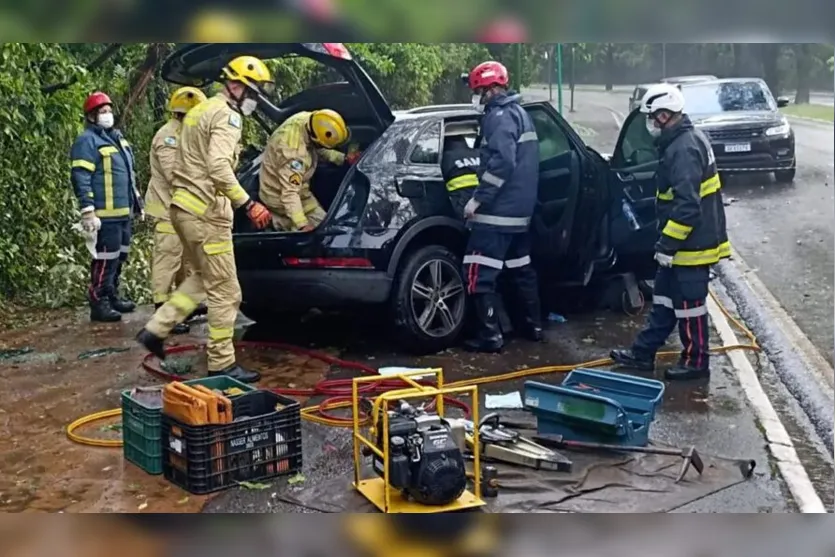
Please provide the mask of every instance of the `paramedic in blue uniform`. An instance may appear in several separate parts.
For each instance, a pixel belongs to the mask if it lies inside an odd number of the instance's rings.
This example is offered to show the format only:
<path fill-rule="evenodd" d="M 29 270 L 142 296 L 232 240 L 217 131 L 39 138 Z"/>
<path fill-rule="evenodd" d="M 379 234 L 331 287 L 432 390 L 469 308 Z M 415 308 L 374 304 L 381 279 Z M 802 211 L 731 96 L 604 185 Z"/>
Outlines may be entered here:
<path fill-rule="evenodd" d="M 115 126 L 111 99 L 104 92 L 94 92 L 84 102 L 85 129 L 75 141 L 71 149 L 71 179 L 81 214 L 81 227 L 89 234 L 96 234 L 95 257 L 91 265 L 91 281 L 88 293 L 91 321 L 112 322 L 121 321 L 121 314 L 134 311 L 135 303 L 118 295 L 121 270 L 128 257 L 132 234 L 131 221 L 134 215 L 142 214 L 143 203 L 136 187 L 134 154 L 130 145 Z"/>
<path fill-rule="evenodd" d="M 465 129 L 446 132 L 444 139 L 444 150 L 441 162 L 441 169 L 447 192 L 455 214 L 458 218 L 463 218 L 465 206 L 472 196 L 479 183 L 477 174 L 479 167 L 479 149 L 469 146 L 466 136 L 470 133 Z"/>
<path fill-rule="evenodd" d="M 499 62 L 489 61 L 476 66 L 469 74 L 469 86 L 484 107 L 481 129 L 479 181 L 472 198 L 467 203 L 463 214 L 471 231 L 463 262 L 468 294 L 473 297 L 478 323 L 478 333 L 465 343 L 467 349 L 479 352 L 500 352 L 504 344 L 498 317 L 496 284 L 499 273 L 504 269 L 510 274 L 521 300 L 525 323 L 524 336 L 534 341 L 543 341 L 537 275 L 531 263 L 529 228 L 537 198 L 539 154 L 536 131 L 528 114 L 520 105 L 520 96 L 508 89 L 508 70 Z"/>
<path fill-rule="evenodd" d="M 709 328 L 707 300 L 711 266 L 730 256 L 721 186 L 713 151 L 706 136 L 694 127 L 684 110 L 684 97 L 677 87 L 667 84 L 658 84 L 649 88 L 642 101 L 640 109 L 646 115 L 647 129 L 654 136 L 661 155 L 657 176 L 657 211 L 660 235 L 655 247 L 658 269 L 654 283 L 653 304 L 647 324 L 629 349 L 611 351 L 611 357 L 617 364 L 645 371 L 654 371 L 656 354 L 677 326 L 683 348 L 677 363 L 664 374 L 667 380 L 703 379 L 709 377 Z"/>

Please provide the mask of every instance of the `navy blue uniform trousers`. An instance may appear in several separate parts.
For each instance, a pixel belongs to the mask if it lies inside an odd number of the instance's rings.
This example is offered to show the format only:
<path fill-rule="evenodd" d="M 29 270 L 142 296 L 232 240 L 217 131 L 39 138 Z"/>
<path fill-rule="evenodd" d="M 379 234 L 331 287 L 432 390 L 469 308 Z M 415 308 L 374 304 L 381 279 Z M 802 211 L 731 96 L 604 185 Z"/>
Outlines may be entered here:
<path fill-rule="evenodd" d="M 659 267 L 655 279 L 652 308 L 649 315 L 647 325 L 637 338 L 632 348 L 635 355 L 653 360 L 658 351 L 666 342 L 677 326 L 683 349 L 678 364 L 691 368 L 702 369 L 709 369 L 709 324 L 707 306 L 707 301 L 710 270 L 710 266 L 686 267 L 675 266 L 671 268 Z"/>
<path fill-rule="evenodd" d="M 517 289 L 524 298 L 538 297 L 537 275 L 531 263 L 530 233 L 508 233 L 490 230 L 471 230 L 465 256 L 463 260 L 464 274 L 467 285 L 467 291 L 469 295 L 494 294 L 498 277 L 501 271 L 506 268 Z"/>
<path fill-rule="evenodd" d="M 132 233 L 132 225 L 130 220 L 116 221 L 103 221 L 101 227 L 97 234 L 96 255 L 91 264 L 91 282 L 89 290 L 89 300 L 93 302 L 116 297 L 122 268 L 128 257 Z"/>

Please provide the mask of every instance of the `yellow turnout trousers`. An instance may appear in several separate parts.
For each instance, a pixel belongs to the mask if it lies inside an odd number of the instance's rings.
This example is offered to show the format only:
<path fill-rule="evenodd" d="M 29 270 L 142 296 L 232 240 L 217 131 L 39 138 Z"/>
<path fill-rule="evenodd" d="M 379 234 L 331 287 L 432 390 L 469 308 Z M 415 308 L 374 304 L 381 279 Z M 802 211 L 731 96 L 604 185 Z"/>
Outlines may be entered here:
<path fill-rule="evenodd" d="M 154 304 L 162 304 L 168 301 L 172 291 L 193 271 L 188 261 L 184 258 L 182 242 L 170 222 L 166 220 L 159 220 L 155 226 L 151 278 Z"/>

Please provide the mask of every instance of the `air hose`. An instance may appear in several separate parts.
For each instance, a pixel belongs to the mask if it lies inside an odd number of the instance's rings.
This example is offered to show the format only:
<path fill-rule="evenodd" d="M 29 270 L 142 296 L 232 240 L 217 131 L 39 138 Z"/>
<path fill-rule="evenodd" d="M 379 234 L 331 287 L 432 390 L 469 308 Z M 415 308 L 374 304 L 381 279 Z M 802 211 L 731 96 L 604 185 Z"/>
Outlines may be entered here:
<path fill-rule="evenodd" d="M 319 382 L 311 389 L 269 389 L 280 395 L 306 398 L 323 396 L 327 398 L 319 404 L 302 408 L 301 414 L 304 419 L 321 425 L 349 428 L 353 426 L 353 416 L 335 415 L 334 410 L 344 410 L 351 407 L 352 379 L 326 379 Z M 460 387 L 505 382 L 532 376 L 553 373 L 567 373 L 579 367 L 588 368 L 600 367 L 614 363 L 609 357 L 576 364 L 543 366 L 489 376 L 464 380 L 446 384 L 447 387 Z M 377 370 L 361 363 L 344 360 L 322 352 L 282 343 L 242 341 L 236 343 L 236 347 L 287 351 L 317 359 L 334 366 L 356 371 L 366 375 L 377 375 Z M 83 437 L 74 433 L 79 427 L 101 420 L 121 415 L 121 409 L 114 409 L 82 417 L 67 427 L 67 436 L 76 443 L 100 447 L 121 447 L 123 442 L 118 440 L 101 440 Z M 712 297 L 725 317 L 746 336 L 750 343 L 711 348 L 712 353 L 723 353 L 734 350 L 760 351 L 755 335 L 728 311 L 711 291 Z M 358 392 L 365 396 L 374 396 L 409 386 L 400 380 L 393 379 L 360 385 Z M 180 376 L 166 372 L 154 363 L 159 361 L 149 353 L 143 360 L 142 365 L 146 372 L 166 382 L 181 380 Z M 176 345 L 166 349 L 167 356 L 197 351 L 204 348 L 205 344 Z M 462 409 L 468 417 L 471 409 L 465 402 L 445 396 L 445 403 Z M 662 357 L 678 355 L 678 351 L 668 351 L 657 354 Z M 368 424 L 369 416 L 363 416 L 361 423 Z"/>

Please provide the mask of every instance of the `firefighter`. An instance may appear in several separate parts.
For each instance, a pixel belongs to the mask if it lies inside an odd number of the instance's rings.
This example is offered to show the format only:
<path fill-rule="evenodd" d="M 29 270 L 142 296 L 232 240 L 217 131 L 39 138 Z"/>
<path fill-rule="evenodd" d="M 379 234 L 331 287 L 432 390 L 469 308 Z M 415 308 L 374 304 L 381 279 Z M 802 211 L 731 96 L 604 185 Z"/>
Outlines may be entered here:
<path fill-rule="evenodd" d="M 523 335 L 536 342 L 544 341 L 536 271 L 531 264 L 529 227 L 537 197 L 539 157 L 537 135 L 532 121 L 520 104 L 520 96 L 508 89 L 508 70 L 499 62 L 489 61 L 476 66 L 469 74 L 468 83 L 484 110 L 481 127 L 479 182 L 472 197 L 465 206 L 464 215 L 471 230 L 463 262 L 468 292 L 474 299 L 479 328 L 477 335 L 466 343 L 467 349 L 482 352 L 499 352 L 504 345 L 498 317 L 496 283 L 499 274 L 505 267 L 511 275 L 520 296 L 525 323 Z"/>
<path fill-rule="evenodd" d="M 320 158 L 335 165 L 352 164 L 360 157 L 358 152 L 346 155 L 335 149 L 350 139 L 349 131 L 341 115 L 330 109 L 300 112 L 290 117 L 274 131 L 265 150 L 260 177 L 259 199 L 271 210 L 274 229 L 285 231 L 312 231 L 324 220 L 326 213 L 310 189 L 310 181 L 316 170 Z"/>
<path fill-rule="evenodd" d="M 133 216 L 143 216 L 143 203 L 136 187 L 134 154 L 130 145 L 119 130 L 114 127 L 113 104 L 108 95 L 102 92 L 95 92 L 86 98 L 83 108 L 86 127 L 71 147 L 71 179 L 81 213 L 81 226 L 85 233 L 95 236 L 95 256 L 91 265 L 91 282 L 88 292 L 91 321 L 114 322 L 121 320 L 121 314 L 135 311 L 135 303 L 118 295 L 121 272 L 127 260 L 131 241 Z"/>
<path fill-rule="evenodd" d="M 661 156 L 657 177 L 658 192 L 656 201 L 660 235 L 656 245 L 657 272 L 654 285 L 653 305 L 646 326 L 628 350 L 612 350 L 611 357 L 618 364 L 640 370 L 654 371 L 655 356 L 677 325 L 683 348 L 678 363 L 664 374 L 668 380 L 709 378 L 709 330 L 707 300 L 711 266 L 730 255 L 720 183 L 713 151 L 706 136 L 694 126 L 684 111 L 684 97 L 677 87 L 667 84 L 658 84 L 649 88 L 642 100 L 640 109 L 646 116 L 647 130 L 655 137 Z"/>
<path fill-rule="evenodd" d="M 472 197 L 478 182 L 477 172 L 479 167 L 479 150 L 468 145 L 466 138 L 468 132 L 464 130 L 457 130 L 452 132 L 447 132 L 444 138 L 444 151 L 441 163 L 442 174 L 455 215 L 463 219 L 465 205 Z"/>
<path fill-rule="evenodd" d="M 154 236 L 154 246 L 151 277 L 155 309 L 159 309 L 169 298 L 173 288 L 182 282 L 191 271 L 187 261 L 183 258 L 183 246 L 170 221 L 169 215 L 172 176 L 178 161 L 178 142 L 183 119 L 188 110 L 207 99 L 205 94 L 195 87 L 182 87 L 173 92 L 168 104 L 168 109 L 172 116 L 166 124 L 158 130 L 151 142 L 150 157 L 150 179 L 145 198 L 146 213 L 155 219 Z M 172 329 L 171 334 L 183 334 L 189 332 L 189 325 L 185 322 L 177 325 Z M 204 314 L 207 308 L 202 302 L 194 314 Z"/>
<path fill-rule="evenodd" d="M 243 117 L 251 115 L 256 109 L 259 95 L 268 95 L 272 83 L 269 70 L 261 59 L 250 56 L 240 56 L 230 61 L 221 71 L 223 89 L 217 95 L 197 105 L 186 114 L 180 134 L 178 162 L 172 176 L 171 222 L 183 245 L 184 255 L 194 270 L 177 289 L 137 336 L 137 341 L 161 360 L 165 359 L 164 340 L 175 326 L 185 320 L 204 298 L 208 302 L 208 336 L 207 351 L 209 376 L 226 375 L 243 382 L 255 382 L 261 377 L 258 373 L 244 369 L 237 363 L 233 341 L 234 327 L 241 299 L 241 290 L 237 279 L 232 240 L 233 210 L 243 208 L 258 230 L 265 228 L 270 222 L 270 212 L 261 204 L 252 200 L 239 183 L 234 172 L 234 162 L 242 131 Z"/>

